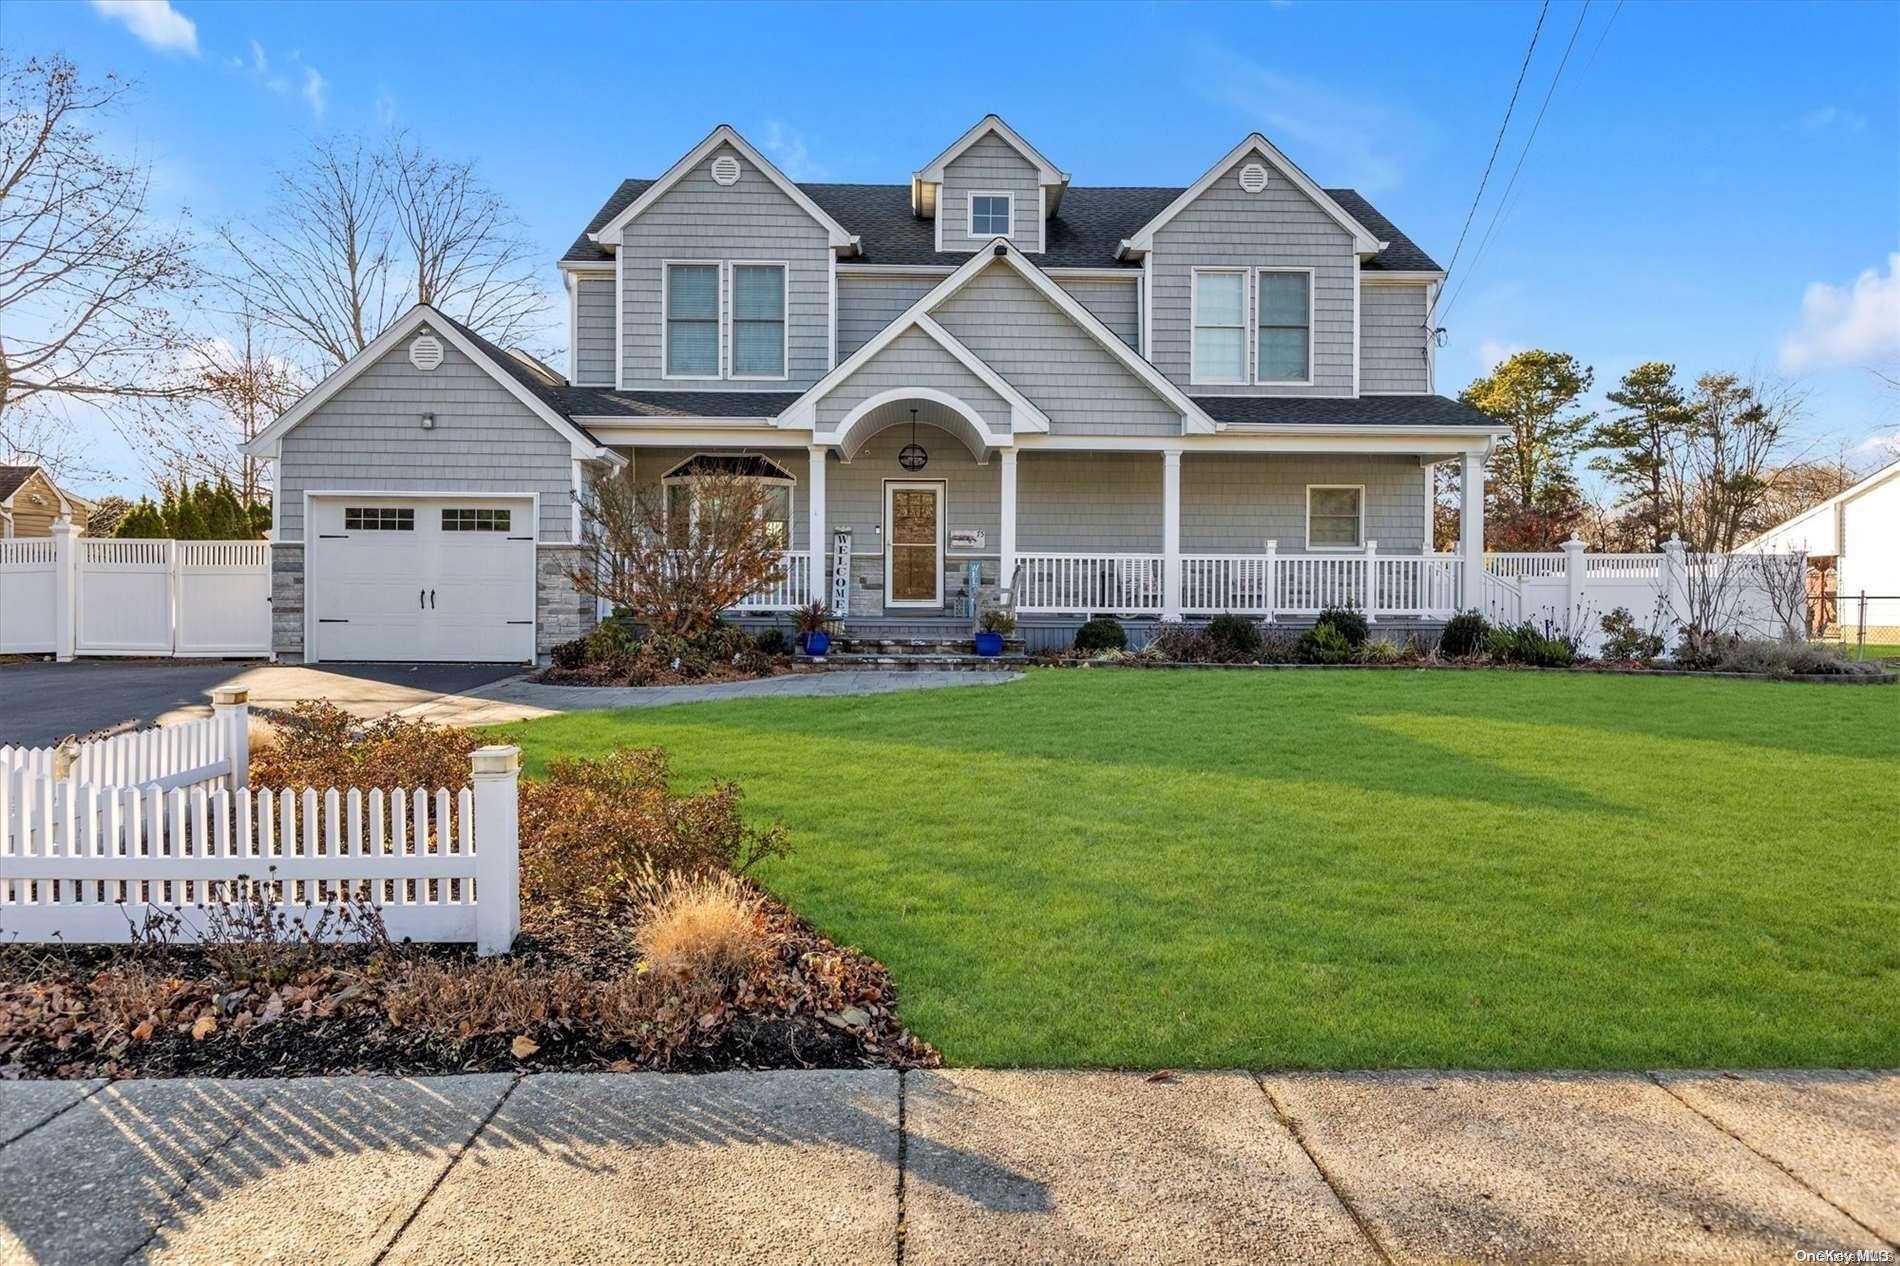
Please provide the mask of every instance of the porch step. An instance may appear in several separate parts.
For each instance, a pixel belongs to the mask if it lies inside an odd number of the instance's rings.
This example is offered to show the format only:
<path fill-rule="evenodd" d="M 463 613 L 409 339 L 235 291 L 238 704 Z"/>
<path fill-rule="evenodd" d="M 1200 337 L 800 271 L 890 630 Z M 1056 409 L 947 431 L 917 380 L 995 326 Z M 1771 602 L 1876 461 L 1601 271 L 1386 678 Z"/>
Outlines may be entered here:
<path fill-rule="evenodd" d="M 967 655 L 972 653 L 972 635 L 966 631 L 959 634 L 922 637 L 890 636 L 869 636 L 848 633 L 833 640 L 834 653 L 886 655 Z M 1011 638 L 1004 641 L 1005 652 L 1020 651 L 1021 639 Z"/>
<path fill-rule="evenodd" d="M 835 652 L 823 657 L 798 656 L 797 661 L 802 664 L 840 669 L 867 669 L 905 671 L 1006 671 L 1019 668 L 1027 663 L 1027 656 L 1018 652 L 994 657 L 980 656 L 972 653 L 924 652 L 895 653 Z"/>

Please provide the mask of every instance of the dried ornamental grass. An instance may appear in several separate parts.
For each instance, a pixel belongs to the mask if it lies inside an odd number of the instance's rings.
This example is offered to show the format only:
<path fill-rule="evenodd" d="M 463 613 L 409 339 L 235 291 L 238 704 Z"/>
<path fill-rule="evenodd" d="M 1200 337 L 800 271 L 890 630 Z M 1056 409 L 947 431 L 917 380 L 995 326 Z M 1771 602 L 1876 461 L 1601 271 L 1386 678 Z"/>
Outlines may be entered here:
<path fill-rule="evenodd" d="M 646 912 L 634 939 L 645 961 L 659 974 L 696 981 L 710 987 L 729 988 L 748 978 L 767 961 L 772 939 L 766 929 L 763 898 L 749 884 L 729 874 L 660 874 L 649 869 L 631 884 L 634 899 Z"/>

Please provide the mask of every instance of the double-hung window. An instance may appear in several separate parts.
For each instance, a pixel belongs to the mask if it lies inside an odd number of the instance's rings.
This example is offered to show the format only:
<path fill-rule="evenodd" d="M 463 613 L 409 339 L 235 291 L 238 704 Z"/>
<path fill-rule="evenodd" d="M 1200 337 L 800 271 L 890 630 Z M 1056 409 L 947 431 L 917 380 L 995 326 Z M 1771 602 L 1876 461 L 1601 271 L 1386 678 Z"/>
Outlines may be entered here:
<path fill-rule="evenodd" d="M 783 378 L 786 374 L 786 267 L 781 264 L 736 264 L 732 265 L 731 377 L 738 378 Z"/>
<path fill-rule="evenodd" d="M 664 266 L 665 330 L 664 368 L 667 377 L 712 378 L 720 377 L 720 265 L 716 263 L 668 263 Z"/>
<path fill-rule="evenodd" d="M 1307 549 L 1312 550 L 1358 549 L 1363 545 L 1363 487 L 1355 485 L 1308 485 L 1307 490 Z"/>
<path fill-rule="evenodd" d="M 987 194 L 977 193 L 970 196 L 970 236 L 986 238 L 1011 235 L 1012 197 L 1008 194 Z"/>
<path fill-rule="evenodd" d="M 1311 274 L 1306 271 L 1280 271 L 1261 269 L 1256 273 L 1256 352 L 1255 381 L 1260 384 L 1303 384 L 1311 381 Z"/>
<path fill-rule="evenodd" d="M 1246 287 L 1247 275 L 1244 270 L 1196 269 L 1192 275 L 1192 339 L 1190 380 L 1197 384 L 1245 384 L 1247 380 L 1247 316 Z"/>

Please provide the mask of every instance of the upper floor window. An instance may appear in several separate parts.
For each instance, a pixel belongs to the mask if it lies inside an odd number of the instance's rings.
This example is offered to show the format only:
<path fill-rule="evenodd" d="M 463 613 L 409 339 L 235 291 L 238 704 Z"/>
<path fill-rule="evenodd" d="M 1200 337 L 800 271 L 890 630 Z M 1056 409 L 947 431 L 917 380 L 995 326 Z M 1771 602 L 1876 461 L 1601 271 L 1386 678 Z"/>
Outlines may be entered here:
<path fill-rule="evenodd" d="M 1195 384 L 1243 384 L 1247 382 L 1247 330 L 1246 273 L 1242 270 L 1195 270 L 1192 275 L 1192 337 L 1190 379 Z"/>
<path fill-rule="evenodd" d="M 732 273 L 731 375 L 735 378 L 783 378 L 786 374 L 786 267 L 781 264 L 733 264 Z"/>
<path fill-rule="evenodd" d="M 665 332 L 664 375 L 674 377 L 715 378 L 720 375 L 719 339 L 720 321 L 720 266 L 716 263 L 667 263 L 664 267 Z"/>
<path fill-rule="evenodd" d="M 1011 232 L 1012 210 L 1012 194 L 971 194 L 970 203 L 970 236 L 988 238 L 999 236 L 1008 236 Z"/>
<path fill-rule="evenodd" d="M 1257 313 L 1255 382 L 1263 384 L 1311 382 L 1311 273 L 1307 271 L 1275 271 L 1262 269 L 1257 274 Z"/>

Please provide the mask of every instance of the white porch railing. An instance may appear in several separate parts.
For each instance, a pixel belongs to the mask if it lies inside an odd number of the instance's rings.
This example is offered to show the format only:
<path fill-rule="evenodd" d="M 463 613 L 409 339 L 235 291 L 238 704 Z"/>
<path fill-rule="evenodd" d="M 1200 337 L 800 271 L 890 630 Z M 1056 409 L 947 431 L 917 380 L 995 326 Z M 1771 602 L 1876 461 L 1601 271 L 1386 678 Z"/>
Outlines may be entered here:
<path fill-rule="evenodd" d="M 788 551 L 784 554 L 781 576 L 777 582 L 761 587 L 734 608 L 741 611 L 765 611 L 794 609 L 805 605 L 811 601 L 812 564 L 810 553 L 803 551 Z"/>
<path fill-rule="evenodd" d="M 1024 553 L 1017 556 L 1021 578 L 1016 604 L 1018 611 L 1037 613 L 1159 615 L 1164 607 L 1164 558 L 1153 554 Z"/>
<path fill-rule="evenodd" d="M 1458 608 L 1460 561 L 1450 556 L 1379 556 L 1375 554 L 1270 554 L 1223 554 L 1183 555 L 1180 559 L 1180 612 L 1184 615 L 1241 614 L 1265 617 L 1314 615 L 1327 608 L 1350 606 L 1375 615 L 1447 616 Z M 1020 579 L 1016 604 L 1019 612 L 1058 614 L 1162 614 L 1165 610 L 1166 556 L 1145 554 L 1020 554 Z"/>

